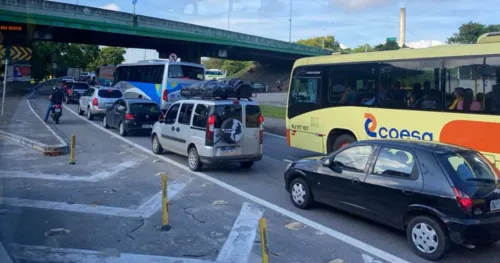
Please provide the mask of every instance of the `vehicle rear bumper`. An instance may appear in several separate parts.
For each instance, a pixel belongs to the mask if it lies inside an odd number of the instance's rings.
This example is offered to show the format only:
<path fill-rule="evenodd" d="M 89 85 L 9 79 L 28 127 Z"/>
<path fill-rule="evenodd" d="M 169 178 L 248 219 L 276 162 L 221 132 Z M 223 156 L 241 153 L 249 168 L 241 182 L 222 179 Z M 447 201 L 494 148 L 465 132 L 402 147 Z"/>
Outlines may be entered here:
<path fill-rule="evenodd" d="M 97 106 L 91 106 L 91 109 L 90 110 L 93 115 L 104 115 L 106 113 L 106 109 L 98 108 L 95 107 Z"/>
<path fill-rule="evenodd" d="M 151 133 L 154 123 L 144 123 L 138 122 L 131 120 L 124 120 L 125 128 L 128 132 L 147 132 Z M 143 125 L 151 125 L 151 128 L 143 128 Z"/>
<path fill-rule="evenodd" d="M 477 245 L 491 243 L 500 240 L 500 218 L 496 218 L 482 219 L 478 220 L 470 219 L 461 220 L 463 219 L 450 219 L 446 221 L 446 225 L 448 229 L 449 234 L 452 241 L 459 244 L 468 244 Z"/>
<path fill-rule="evenodd" d="M 206 157 L 200 156 L 200 159 L 202 163 L 207 164 L 215 164 L 231 162 L 243 162 L 258 161 L 262 159 L 262 154 L 256 154 L 254 155 L 248 155 L 232 156 L 212 157 Z"/>

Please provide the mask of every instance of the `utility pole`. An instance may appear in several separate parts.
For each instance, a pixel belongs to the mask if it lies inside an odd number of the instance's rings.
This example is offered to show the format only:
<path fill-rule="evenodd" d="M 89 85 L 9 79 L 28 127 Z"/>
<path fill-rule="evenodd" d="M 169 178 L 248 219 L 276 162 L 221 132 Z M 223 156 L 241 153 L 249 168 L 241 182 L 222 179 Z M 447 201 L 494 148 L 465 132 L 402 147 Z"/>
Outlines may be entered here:
<path fill-rule="evenodd" d="M 135 17 L 136 13 L 136 6 L 137 0 L 132 0 L 133 6 L 133 14 Z"/>
<path fill-rule="evenodd" d="M 230 14 L 232 10 L 233 4 L 233 0 L 228 0 L 228 18 L 227 23 L 228 23 L 227 25 L 228 29 L 226 30 L 230 31 Z"/>
<path fill-rule="evenodd" d="M 405 39 L 406 21 L 406 8 L 404 7 L 402 8 L 400 8 L 400 23 L 399 45 L 402 49 L 403 48 L 405 44 Z"/>
<path fill-rule="evenodd" d="M 291 39 L 292 25 L 292 0 L 290 0 L 290 8 L 289 23 L 289 43 L 291 43 Z"/>

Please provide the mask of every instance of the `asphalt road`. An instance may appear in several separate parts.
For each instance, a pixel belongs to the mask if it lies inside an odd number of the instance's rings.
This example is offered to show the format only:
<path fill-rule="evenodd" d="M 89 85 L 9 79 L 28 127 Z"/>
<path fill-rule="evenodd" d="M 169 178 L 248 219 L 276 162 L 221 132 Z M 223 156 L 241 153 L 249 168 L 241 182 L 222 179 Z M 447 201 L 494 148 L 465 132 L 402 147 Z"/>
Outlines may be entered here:
<path fill-rule="evenodd" d="M 273 205 L 299 215 L 307 219 L 325 226 L 329 229 L 348 236 L 364 243 L 360 245 L 348 238 L 343 237 L 344 244 L 338 247 L 350 253 L 358 254 L 363 252 L 364 244 L 369 245 L 398 258 L 413 262 L 426 262 L 412 253 L 409 248 L 404 234 L 398 231 L 325 206 L 320 205 L 313 209 L 305 211 L 295 208 L 292 204 L 287 193 L 284 188 L 283 172 L 288 162 L 302 158 L 317 155 L 313 153 L 288 147 L 283 137 L 267 134 L 264 138 L 264 157 L 261 162 L 256 163 L 250 171 L 241 170 L 238 166 L 232 165 L 204 168 L 202 174 L 221 181 L 244 192 L 266 201 Z M 451 252 L 442 262 L 500 262 L 500 242 L 487 249 L 477 249 L 471 250 L 459 246 L 453 247 Z M 61 121 L 60 129 L 65 129 L 66 125 L 70 126 L 77 122 L 79 126 L 79 132 L 96 132 L 96 127 L 82 124 L 83 120 L 72 114 L 66 113 Z M 151 145 L 149 137 L 145 136 L 131 136 L 124 139 L 150 150 Z M 321 252 L 324 247 L 339 246 L 339 242 L 318 244 L 318 250 L 302 251 L 300 253 L 308 253 L 312 255 Z M 187 165 L 186 158 L 173 154 L 167 154 L 163 156 L 183 166 Z M 97 118 L 91 122 L 102 127 L 101 119 Z M 69 109 L 76 111 L 76 105 L 67 105 Z M 117 130 L 110 130 L 113 134 L 117 134 Z M 344 260 L 348 261 L 352 257 L 347 256 Z M 384 262 L 383 258 L 378 259 Z"/>

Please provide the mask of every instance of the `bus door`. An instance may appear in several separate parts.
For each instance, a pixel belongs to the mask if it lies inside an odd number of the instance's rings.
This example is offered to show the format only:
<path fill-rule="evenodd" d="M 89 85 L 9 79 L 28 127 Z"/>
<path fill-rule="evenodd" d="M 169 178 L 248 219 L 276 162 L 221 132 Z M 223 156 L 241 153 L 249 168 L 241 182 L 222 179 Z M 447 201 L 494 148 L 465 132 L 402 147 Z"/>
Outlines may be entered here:
<path fill-rule="evenodd" d="M 289 96 L 289 100 L 287 112 L 289 134 L 290 138 L 290 146 L 317 152 L 321 149 L 321 152 L 327 152 L 324 148 L 326 137 L 322 133 L 319 113 L 314 111 L 321 109 L 321 101 L 322 73 L 322 68 L 315 68 L 309 67 L 307 68 L 296 68 L 293 73 Z"/>

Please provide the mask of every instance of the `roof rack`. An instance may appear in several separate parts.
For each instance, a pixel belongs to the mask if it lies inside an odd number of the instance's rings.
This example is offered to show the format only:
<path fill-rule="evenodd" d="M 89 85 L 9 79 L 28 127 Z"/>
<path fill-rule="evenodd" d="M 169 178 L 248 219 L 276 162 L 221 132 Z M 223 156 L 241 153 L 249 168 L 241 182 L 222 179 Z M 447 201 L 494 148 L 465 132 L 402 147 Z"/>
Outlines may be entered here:
<path fill-rule="evenodd" d="M 247 99 L 249 101 L 254 101 L 249 97 L 235 97 L 233 96 L 225 98 L 221 97 L 205 96 L 182 96 L 186 99 L 193 99 L 210 100 L 228 100 L 232 99 L 237 100 Z"/>

